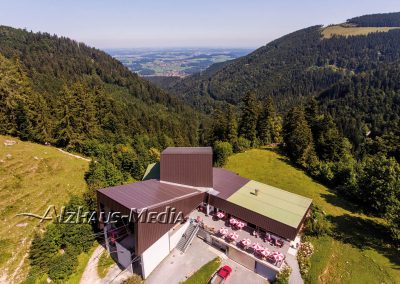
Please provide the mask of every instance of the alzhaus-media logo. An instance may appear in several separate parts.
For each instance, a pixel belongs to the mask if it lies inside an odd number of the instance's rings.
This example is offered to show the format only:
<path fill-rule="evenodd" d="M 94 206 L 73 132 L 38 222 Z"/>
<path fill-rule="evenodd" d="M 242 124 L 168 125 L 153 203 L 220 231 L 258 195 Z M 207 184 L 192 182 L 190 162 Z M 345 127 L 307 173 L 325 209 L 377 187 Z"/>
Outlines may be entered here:
<path fill-rule="evenodd" d="M 17 214 L 17 216 L 22 216 L 36 218 L 41 223 L 45 221 L 53 221 L 57 223 L 68 224 L 74 224 L 93 223 L 100 221 L 106 224 L 109 223 L 116 223 L 121 220 L 125 222 L 155 223 L 168 224 L 175 224 L 184 220 L 184 215 L 182 211 L 178 211 L 173 207 L 167 206 L 164 211 L 158 212 L 149 210 L 147 208 L 139 210 L 132 207 L 129 214 L 123 214 L 119 211 L 109 212 L 84 211 L 83 207 L 79 207 L 75 210 L 69 210 L 67 211 L 65 206 L 60 207 L 58 212 L 55 205 L 49 205 L 43 215 L 25 212 Z"/>

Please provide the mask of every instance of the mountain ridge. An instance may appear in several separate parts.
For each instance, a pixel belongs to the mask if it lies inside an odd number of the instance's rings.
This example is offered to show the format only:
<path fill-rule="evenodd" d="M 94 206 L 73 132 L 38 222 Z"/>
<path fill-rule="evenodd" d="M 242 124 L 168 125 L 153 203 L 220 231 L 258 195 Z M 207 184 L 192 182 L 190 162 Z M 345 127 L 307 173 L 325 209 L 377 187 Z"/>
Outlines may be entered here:
<path fill-rule="evenodd" d="M 213 111 L 215 105 L 222 103 L 240 105 L 243 97 L 249 92 L 255 92 L 261 101 L 269 96 L 273 98 L 279 112 L 283 113 L 292 107 L 303 103 L 310 97 L 315 97 L 324 109 L 330 112 L 342 132 L 356 144 L 365 139 L 367 133 L 372 130 L 372 136 L 381 135 L 396 128 L 399 120 L 398 109 L 398 100 L 400 92 L 397 76 L 400 63 L 400 29 L 393 29 L 386 32 L 370 33 L 363 35 L 346 36 L 335 35 L 328 39 L 322 36 L 323 26 L 317 25 L 290 33 L 263 46 L 246 56 L 237 59 L 208 75 L 206 72 L 185 78 L 171 86 L 167 90 L 179 95 L 196 108 L 207 113 Z M 342 104 L 345 97 L 353 103 L 346 106 Z M 396 18 L 400 19 L 400 13 L 395 13 Z M 328 92 L 330 96 L 322 95 Z M 336 106 L 335 101 L 340 102 Z"/>

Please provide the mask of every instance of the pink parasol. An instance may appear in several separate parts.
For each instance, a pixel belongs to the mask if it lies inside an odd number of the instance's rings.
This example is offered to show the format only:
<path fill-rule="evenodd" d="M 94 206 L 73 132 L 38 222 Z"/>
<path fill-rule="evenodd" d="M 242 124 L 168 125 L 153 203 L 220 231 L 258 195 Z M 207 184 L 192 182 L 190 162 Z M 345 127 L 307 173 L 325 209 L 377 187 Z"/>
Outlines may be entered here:
<path fill-rule="evenodd" d="M 265 257 L 268 257 L 270 255 L 270 251 L 267 249 L 265 248 L 259 253 Z"/>
<path fill-rule="evenodd" d="M 216 216 L 221 219 L 222 218 L 226 215 L 222 212 L 218 212 Z"/>
<path fill-rule="evenodd" d="M 228 233 L 228 229 L 223 227 L 219 230 L 219 233 L 222 235 L 227 235 Z"/>
<path fill-rule="evenodd" d="M 277 252 L 276 251 L 272 253 L 272 255 L 276 261 L 282 261 L 284 259 L 284 255 L 282 253 L 278 252 Z"/>
<path fill-rule="evenodd" d="M 230 218 L 230 221 L 229 221 L 231 225 L 233 225 L 237 224 L 238 221 L 234 218 Z"/>
<path fill-rule="evenodd" d="M 240 242 L 245 246 L 249 246 L 251 243 L 250 239 L 244 239 Z"/>
<path fill-rule="evenodd" d="M 229 238 L 233 240 L 236 240 L 238 237 L 237 233 L 233 232 L 229 234 Z"/>
<path fill-rule="evenodd" d="M 259 251 L 263 249 L 263 248 L 260 244 L 256 243 L 254 245 L 253 243 L 253 248 L 255 251 Z"/>
<path fill-rule="evenodd" d="M 240 229 L 241 229 L 246 225 L 242 222 L 238 221 L 236 224 L 236 226 Z"/>

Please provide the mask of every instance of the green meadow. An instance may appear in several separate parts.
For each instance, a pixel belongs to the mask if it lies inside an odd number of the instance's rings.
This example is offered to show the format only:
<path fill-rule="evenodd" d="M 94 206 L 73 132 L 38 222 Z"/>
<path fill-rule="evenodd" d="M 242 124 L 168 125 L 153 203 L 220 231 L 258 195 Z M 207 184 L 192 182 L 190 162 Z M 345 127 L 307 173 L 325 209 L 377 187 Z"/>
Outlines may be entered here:
<path fill-rule="evenodd" d="M 58 208 L 67 203 L 71 195 L 81 195 L 86 189 L 84 174 L 88 167 L 88 162 L 62 153 L 57 148 L 35 144 L 4 136 L 0 136 L 0 272 L 0 282 L 6 282 L 6 276 L 16 282 L 22 280 L 27 273 L 29 263 L 27 257 L 29 246 L 35 230 L 43 230 L 49 221 L 41 223 L 39 219 L 15 215 L 24 211 L 42 216 L 50 204 Z M 14 146 L 4 146 L 4 140 L 13 140 L 17 142 Z"/>
<path fill-rule="evenodd" d="M 339 196 L 333 191 L 313 180 L 302 171 L 291 165 L 290 161 L 275 149 L 255 149 L 231 156 L 225 168 L 244 176 L 288 191 L 312 198 L 314 203 L 323 209 L 332 225 L 333 231 L 332 235 L 319 238 L 311 239 L 316 251 L 311 258 L 312 266 L 308 277 L 304 282 L 309 283 L 400 283 L 400 252 L 390 245 L 384 222 L 380 219 L 364 215 L 358 207 Z"/>

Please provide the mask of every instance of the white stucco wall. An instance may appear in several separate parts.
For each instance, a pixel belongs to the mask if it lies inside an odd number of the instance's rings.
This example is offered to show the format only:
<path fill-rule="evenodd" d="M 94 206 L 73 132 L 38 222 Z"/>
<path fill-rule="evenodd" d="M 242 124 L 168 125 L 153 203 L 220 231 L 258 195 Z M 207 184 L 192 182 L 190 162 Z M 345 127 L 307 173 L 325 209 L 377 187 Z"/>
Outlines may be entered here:
<path fill-rule="evenodd" d="M 169 253 L 170 252 L 169 247 L 169 233 L 167 233 L 164 235 L 156 242 L 143 253 L 141 257 L 142 263 L 142 274 L 144 279 L 146 279 L 150 274 L 157 266 Z"/>
<path fill-rule="evenodd" d="M 182 236 L 188 227 L 189 227 L 190 223 L 188 220 L 187 222 L 180 227 L 176 230 L 175 231 L 171 231 L 169 242 L 169 250 L 172 251 L 176 246 L 182 237 Z"/>

